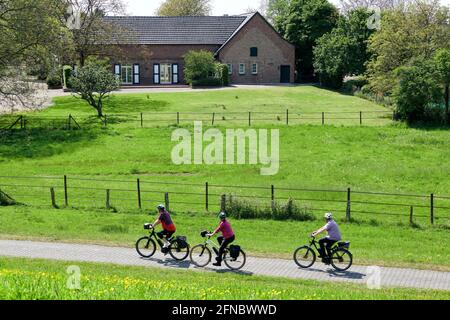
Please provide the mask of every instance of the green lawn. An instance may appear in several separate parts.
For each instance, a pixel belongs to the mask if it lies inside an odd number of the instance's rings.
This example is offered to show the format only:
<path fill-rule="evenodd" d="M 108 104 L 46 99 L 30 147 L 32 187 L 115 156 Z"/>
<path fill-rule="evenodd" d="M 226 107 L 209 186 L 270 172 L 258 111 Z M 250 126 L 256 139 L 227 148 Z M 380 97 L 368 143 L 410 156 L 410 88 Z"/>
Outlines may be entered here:
<path fill-rule="evenodd" d="M 414 129 L 382 122 L 360 127 L 347 121 L 344 126 L 299 125 L 257 126 L 255 128 L 280 128 L 280 172 L 270 177 L 259 175 L 260 165 L 173 165 L 170 154 L 175 143 L 171 141 L 171 135 L 176 126 L 154 121 L 145 129 L 126 123 L 114 123 L 102 130 L 100 125 L 79 131 L 50 131 L 44 128 L 21 132 L 0 138 L 0 189 L 31 207 L 0 208 L 0 233 L 8 237 L 16 235 L 71 240 L 115 243 L 130 245 L 140 235 L 142 224 L 148 217 L 126 213 L 137 212 L 136 178 L 141 178 L 143 209 L 153 211 L 156 204 L 164 201 L 164 192 L 169 192 L 171 208 L 175 212 L 180 231 L 197 240 L 199 231 L 216 223 L 214 214 L 219 208 L 219 194 L 232 194 L 236 196 L 259 196 L 261 203 L 270 204 L 270 184 L 275 185 L 275 198 L 294 198 L 300 206 L 319 217 L 326 211 L 333 211 L 340 222 L 344 219 L 346 206 L 346 190 L 400 193 L 450 195 L 450 162 L 445 160 L 450 158 L 450 131 Z M 343 225 L 344 234 L 353 244 L 352 248 L 359 262 L 426 267 L 449 266 L 450 249 L 437 245 L 449 241 L 450 199 L 435 198 L 435 227 L 430 226 L 429 198 L 371 195 L 352 193 L 352 217 L 356 222 Z M 368 101 L 308 86 L 301 87 L 180 93 L 162 93 L 147 95 L 116 95 L 106 105 L 107 114 L 133 114 L 141 112 L 182 112 L 249 111 L 284 112 L 287 106 L 292 113 L 317 112 L 387 110 Z M 323 220 L 307 222 L 241 220 L 235 223 L 242 244 L 250 253 L 289 256 L 295 247 L 305 242 L 307 233 L 320 226 Z M 71 114 L 77 117 L 93 114 L 93 110 L 73 97 L 55 99 L 56 105 L 38 114 L 50 117 Z M 78 210 L 50 210 L 50 187 L 55 187 L 57 205 L 64 207 L 63 174 L 68 175 L 69 195 L 69 208 Z M 111 203 L 120 214 L 104 212 L 106 189 L 110 189 Z M 286 191 L 279 188 L 338 189 L 344 192 Z M 210 214 L 205 213 L 205 181 L 210 183 Z M 410 205 L 414 207 L 415 229 L 408 226 Z M 228 127 L 236 127 L 236 123 L 219 123 L 219 129 L 223 131 Z M 259 185 L 266 189 L 239 188 L 235 185 Z M 42 179 L 19 179 L 15 176 L 34 176 Z M 182 122 L 182 126 L 192 130 L 190 125 Z M 108 181 L 81 180 L 95 179 Z"/>
<path fill-rule="evenodd" d="M 154 300 L 283 300 L 291 299 L 300 300 L 349 300 L 379 299 L 402 300 L 409 299 L 446 300 L 450 298 L 448 292 L 443 291 L 385 288 L 378 290 L 371 290 L 363 286 L 343 283 L 334 283 L 253 276 L 242 276 L 230 274 L 204 273 L 189 271 L 166 270 L 150 268 L 117 266 L 104 264 L 58 262 L 42 260 L 33 260 L 0 258 L 0 299 L 27 300 L 31 299 L 48 300 L 97 300 L 119 300 L 123 299 Z M 81 273 L 80 290 L 71 290 L 67 288 L 68 275 L 67 268 L 73 265 L 79 266 Z"/>

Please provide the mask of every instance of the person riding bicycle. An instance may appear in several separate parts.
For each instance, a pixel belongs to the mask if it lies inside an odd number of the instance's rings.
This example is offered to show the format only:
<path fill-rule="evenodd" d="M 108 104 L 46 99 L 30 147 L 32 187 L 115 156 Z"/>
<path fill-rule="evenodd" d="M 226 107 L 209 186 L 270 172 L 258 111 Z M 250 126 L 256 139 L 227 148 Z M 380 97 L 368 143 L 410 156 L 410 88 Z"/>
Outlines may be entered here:
<path fill-rule="evenodd" d="M 212 233 L 207 235 L 211 237 L 215 235 L 220 232 L 223 234 L 217 238 L 220 248 L 218 252 L 217 251 L 216 263 L 212 264 L 215 266 L 219 266 L 220 268 L 223 259 L 223 255 L 228 245 L 235 241 L 235 234 L 228 220 L 225 212 L 221 212 L 219 215 L 219 219 L 221 220 L 220 224 L 216 230 Z"/>
<path fill-rule="evenodd" d="M 314 237 L 326 231 L 327 231 L 329 235 L 319 240 L 320 250 L 320 256 L 324 263 L 329 263 L 331 256 L 331 249 L 333 245 L 337 242 L 342 240 L 342 239 L 339 227 L 333 219 L 332 213 L 326 213 L 324 217 L 327 222 L 325 226 L 314 232 L 312 234 Z"/>
<path fill-rule="evenodd" d="M 176 227 L 171 218 L 170 213 L 166 209 L 164 205 L 160 204 L 157 207 L 159 213 L 159 217 L 157 219 L 152 225 L 153 228 L 160 224 L 162 225 L 163 230 L 157 233 L 157 235 L 164 243 L 162 250 L 163 253 L 166 254 L 168 253 L 168 248 L 171 243 L 169 240 L 173 235 L 176 231 Z"/>

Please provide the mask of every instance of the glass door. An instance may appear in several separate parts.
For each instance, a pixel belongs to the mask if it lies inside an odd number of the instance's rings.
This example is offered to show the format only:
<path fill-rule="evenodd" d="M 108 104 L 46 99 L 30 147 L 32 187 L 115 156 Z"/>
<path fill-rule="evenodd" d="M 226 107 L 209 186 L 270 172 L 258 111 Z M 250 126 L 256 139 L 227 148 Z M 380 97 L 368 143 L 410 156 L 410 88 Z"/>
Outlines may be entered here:
<path fill-rule="evenodd" d="M 160 67 L 161 71 L 160 72 L 160 83 L 163 84 L 171 84 L 172 82 L 172 68 L 171 64 L 161 64 Z"/>

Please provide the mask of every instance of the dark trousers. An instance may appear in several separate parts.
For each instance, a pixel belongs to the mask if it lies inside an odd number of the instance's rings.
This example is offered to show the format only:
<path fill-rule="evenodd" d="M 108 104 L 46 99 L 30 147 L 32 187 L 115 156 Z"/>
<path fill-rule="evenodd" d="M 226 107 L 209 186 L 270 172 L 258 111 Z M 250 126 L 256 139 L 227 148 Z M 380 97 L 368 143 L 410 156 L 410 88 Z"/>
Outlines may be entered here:
<path fill-rule="evenodd" d="M 217 238 L 217 239 L 219 243 L 220 247 L 218 254 L 218 257 L 215 259 L 219 262 L 221 262 L 223 258 L 223 255 L 225 250 L 228 246 L 230 244 L 235 240 L 235 236 L 233 236 L 227 239 L 223 239 L 225 238 L 221 236 Z"/>
<path fill-rule="evenodd" d="M 325 256 L 330 257 L 331 257 L 331 248 L 337 241 L 329 239 L 330 238 L 327 237 L 320 239 L 319 242 L 321 252 L 320 252 L 323 259 Z"/>
<path fill-rule="evenodd" d="M 170 239 L 175 232 L 167 231 L 168 230 L 163 230 L 159 232 L 158 231 L 157 236 L 161 239 L 163 239 L 164 236 L 166 239 Z"/>

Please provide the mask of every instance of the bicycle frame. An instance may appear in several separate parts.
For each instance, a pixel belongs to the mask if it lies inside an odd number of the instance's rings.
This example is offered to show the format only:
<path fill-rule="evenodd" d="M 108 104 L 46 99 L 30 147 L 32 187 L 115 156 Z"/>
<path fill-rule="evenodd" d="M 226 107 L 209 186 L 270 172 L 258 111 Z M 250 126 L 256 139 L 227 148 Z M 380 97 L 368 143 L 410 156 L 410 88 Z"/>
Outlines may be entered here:
<path fill-rule="evenodd" d="M 212 241 L 210 236 L 208 236 L 204 242 L 203 246 L 205 247 L 203 248 L 209 247 L 216 248 L 218 252 L 220 249 L 220 247 L 213 241 Z M 227 259 L 222 259 L 225 260 L 229 260 Z M 227 247 L 226 250 L 228 249 Z M 203 255 L 203 252 L 202 253 Z"/>
<path fill-rule="evenodd" d="M 155 239 L 158 244 L 161 247 L 159 248 L 163 248 L 164 247 L 164 243 L 157 237 L 156 232 L 154 228 L 152 228 L 151 230 L 150 228 L 149 234 L 150 232 L 149 236 L 149 240 L 153 238 L 154 239 Z M 172 241 L 168 241 L 170 242 L 170 246 L 171 246 L 173 242 Z"/>

